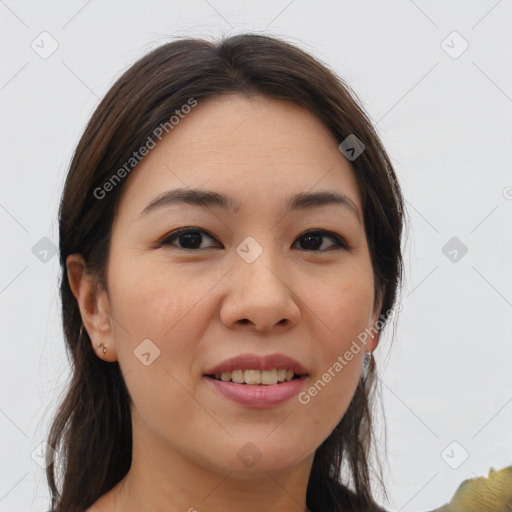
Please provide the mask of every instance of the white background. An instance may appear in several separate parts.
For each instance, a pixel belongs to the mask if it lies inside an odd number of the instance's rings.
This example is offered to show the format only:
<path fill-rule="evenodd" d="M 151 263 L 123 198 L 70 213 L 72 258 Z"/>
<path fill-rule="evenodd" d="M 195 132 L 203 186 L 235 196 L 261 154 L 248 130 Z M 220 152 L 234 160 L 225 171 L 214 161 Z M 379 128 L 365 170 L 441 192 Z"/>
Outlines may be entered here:
<path fill-rule="evenodd" d="M 59 311 L 57 254 L 44 263 L 31 250 L 43 236 L 58 244 L 57 210 L 63 181 L 75 146 L 93 110 L 116 78 L 142 54 L 178 36 L 216 37 L 247 31 L 267 32 L 295 43 L 325 62 L 353 87 L 370 115 L 394 163 L 406 200 L 410 223 L 405 246 L 406 274 L 401 313 L 393 341 L 384 338 L 374 355 L 379 366 L 388 434 L 386 481 L 392 502 L 382 504 L 391 511 L 427 511 L 446 503 L 463 480 L 512 464 L 512 168 L 512 0 L 450 1 L 403 0 L 387 1 L 232 1 L 225 0 L 165 1 L 42 1 L 0 0 L 1 73 L 0 77 L 1 151 L 0 221 L 1 225 L 0 298 L 1 315 L 0 400 L 0 512 L 43 511 L 49 506 L 44 471 L 30 455 L 46 437 L 48 423 L 69 375 Z M 469 249 L 453 263 L 441 250 L 454 235 Z M 49 38 L 41 44 L 43 30 L 58 42 L 58 49 L 45 60 L 30 47 L 32 42 L 49 49 Z M 455 470 L 440 455 L 452 441 L 459 443 L 444 456 L 455 466 L 465 449 L 470 457 Z M 461 36 L 470 46 L 464 53 L 453 59 L 465 46 Z"/>

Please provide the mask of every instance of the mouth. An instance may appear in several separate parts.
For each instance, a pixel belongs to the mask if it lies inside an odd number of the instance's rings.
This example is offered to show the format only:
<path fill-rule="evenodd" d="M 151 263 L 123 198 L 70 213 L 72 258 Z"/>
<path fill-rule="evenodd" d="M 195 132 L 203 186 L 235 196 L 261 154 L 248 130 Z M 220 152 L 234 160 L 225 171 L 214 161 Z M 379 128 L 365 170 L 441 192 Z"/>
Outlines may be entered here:
<path fill-rule="evenodd" d="M 308 384 L 309 376 L 305 367 L 292 357 L 279 353 L 261 355 L 250 353 L 245 353 L 233 357 L 205 370 L 203 374 L 204 381 L 211 390 L 229 400 L 245 407 L 263 409 L 283 405 L 293 399 Z"/>
<path fill-rule="evenodd" d="M 259 409 L 267 409 L 282 406 L 294 399 L 308 384 L 309 374 L 298 374 L 290 370 L 285 376 L 284 380 L 280 381 L 277 377 L 278 370 L 270 371 L 272 378 L 268 378 L 262 370 L 235 370 L 231 372 L 224 372 L 220 374 L 208 374 L 203 376 L 205 384 L 217 395 L 246 408 Z M 244 382 L 236 382 L 230 379 L 240 380 L 243 375 Z M 249 383 L 245 382 L 247 372 Z M 278 376 L 282 378 L 283 372 L 281 371 Z M 260 377 L 256 376 L 259 371 Z"/>
<path fill-rule="evenodd" d="M 280 385 L 290 381 L 299 379 L 303 377 L 307 377 L 307 373 L 297 373 L 290 369 L 282 368 L 278 369 L 265 370 L 249 369 L 240 369 L 213 374 L 208 374 L 204 376 L 218 381 L 227 382 L 251 386 L 265 386 Z"/>

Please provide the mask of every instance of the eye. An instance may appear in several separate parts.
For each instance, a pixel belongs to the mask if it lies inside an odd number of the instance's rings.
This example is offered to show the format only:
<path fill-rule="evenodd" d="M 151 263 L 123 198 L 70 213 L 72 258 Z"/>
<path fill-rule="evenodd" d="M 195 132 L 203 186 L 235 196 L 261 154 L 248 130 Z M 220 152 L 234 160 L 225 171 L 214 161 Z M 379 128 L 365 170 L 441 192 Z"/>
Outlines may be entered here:
<path fill-rule="evenodd" d="M 179 244 L 178 248 L 193 250 L 199 249 L 204 237 L 214 240 L 214 238 L 203 230 L 198 228 L 180 228 L 164 238 L 160 243 L 162 245 L 177 245 L 173 242 L 177 240 Z"/>
<path fill-rule="evenodd" d="M 212 240 L 216 239 L 204 230 L 199 228 L 186 227 L 176 230 L 168 235 L 160 241 L 160 245 L 172 245 L 182 249 L 193 250 L 212 248 L 216 246 L 200 247 L 205 238 Z M 300 236 L 295 243 L 300 242 L 300 248 L 307 251 L 322 252 L 329 249 L 324 247 L 324 239 L 329 239 L 335 243 L 330 246 L 348 250 L 349 246 L 341 236 L 329 231 L 323 230 L 314 230 L 305 233 Z M 175 241 L 179 242 L 176 245 Z"/>
<path fill-rule="evenodd" d="M 301 248 L 308 251 L 323 252 L 327 248 L 320 249 L 323 245 L 322 239 L 328 238 L 332 240 L 337 247 L 344 249 L 349 249 L 348 245 L 343 238 L 335 233 L 329 231 L 321 230 L 314 230 L 301 235 L 297 240 L 302 241 Z"/>

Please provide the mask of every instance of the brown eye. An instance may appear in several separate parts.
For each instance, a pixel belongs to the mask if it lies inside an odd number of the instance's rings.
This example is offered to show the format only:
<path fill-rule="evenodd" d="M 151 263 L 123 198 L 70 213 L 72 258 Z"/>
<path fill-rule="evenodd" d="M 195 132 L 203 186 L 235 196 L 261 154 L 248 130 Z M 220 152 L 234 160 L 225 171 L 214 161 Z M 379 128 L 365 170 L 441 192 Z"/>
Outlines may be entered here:
<path fill-rule="evenodd" d="M 206 237 L 214 241 L 214 238 L 203 230 L 196 228 L 182 228 L 173 232 L 168 236 L 163 239 L 160 243 L 163 245 L 172 245 L 177 246 L 182 249 L 194 250 L 201 249 L 201 244 Z M 178 244 L 174 243 L 177 239 Z M 205 248 L 211 248 L 212 246 Z"/>
<path fill-rule="evenodd" d="M 300 249 L 308 251 L 321 252 L 338 248 L 345 249 L 349 249 L 348 245 L 343 238 L 335 233 L 324 230 L 314 230 L 303 234 L 298 238 L 296 243 L 299 243 Z M 197 250 L 218 247 L 214 245 L 203 247 L 200 246 L 206 239 L 215 240 L 215 238 L 204 230 L 197 228 L 188 228 L 177 229 L 164 238 L 160 243 L 162 245 L 174 246 L 180 249 L 191 250 Z M 331 240 L 331 246 L 324 247 L 327 239 Z"/>
<path fill-rule="evenodd" d="M 301 241 L 300 245 L 302 250 L 321 252 L 319 251 L 329 250 L 325 248 L 321 249 L 325 239 L 327 238 L 333 241 L 335 246 L 344 249 L 349 249 L 348 244 L 338 235 L 334 233 L 328 231 L 322 230 L 314 230 L 316 231 L 311 231 L 304 234 L 299 237 L 298 241 Z"/>

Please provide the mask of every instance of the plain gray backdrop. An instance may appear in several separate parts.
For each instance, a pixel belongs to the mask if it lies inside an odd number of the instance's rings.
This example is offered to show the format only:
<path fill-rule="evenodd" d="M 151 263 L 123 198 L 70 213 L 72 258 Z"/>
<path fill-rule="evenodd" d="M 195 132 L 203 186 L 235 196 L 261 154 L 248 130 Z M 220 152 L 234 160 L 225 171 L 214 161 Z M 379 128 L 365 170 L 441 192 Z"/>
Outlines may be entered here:
<path fill-rule="evenodd" d="M 385 475 L 392 502 L 382 504 L 393 511 L 426 511 L 447 503 L 461 482 L 512 464 L 512 168 L 512 0 L 436 1 L 419 0 L 353 1 L 259 0 L 254 2 L 221 0 L 165 1 L 105 1 L 95 0 L 41 1 L 0 0 L 1 74 L 0 78 L 1 160 L 0 218 L 2 242 L 0 276 L 1 337 L 0 378 L 0 512 L 42 511 L 48 508 L 48 493 L 40 454 L 48 425 L 67 380 L 69 368 L 62 335 L 58 291 L 59 270 L 57 212 L 62 186 L 72 153 L 94 108 L 121 73 L 148 51 L 179 36 L 196 36 L 210 39 L 247 31 L 272 34 L 296 44 L 325 62 L 356 91 L 389 152 L 405 195 L 410 224 L 404 246 L 406 271 L 400 316 L 393 340 L 389 331 L 374 354 L 379 368 L 388 439 Z"/>

